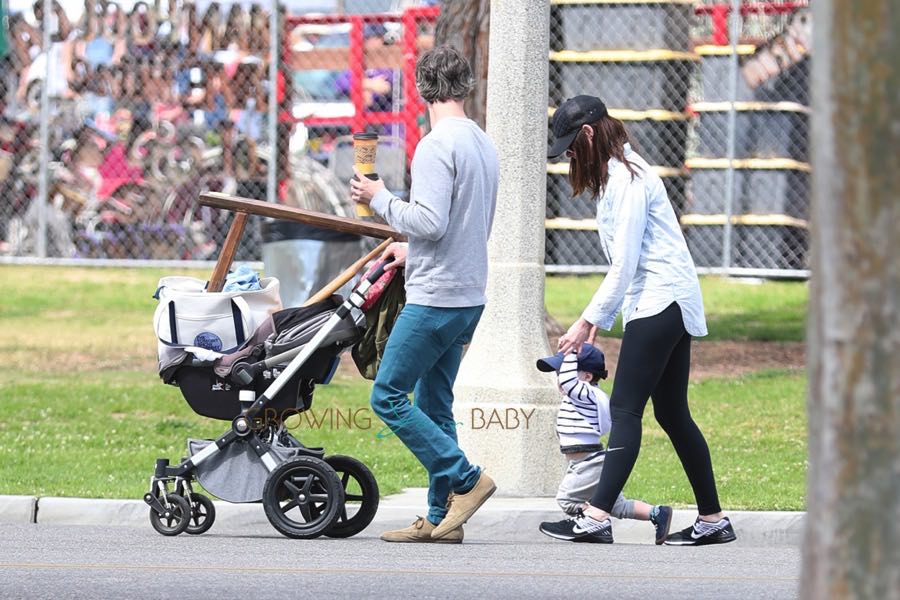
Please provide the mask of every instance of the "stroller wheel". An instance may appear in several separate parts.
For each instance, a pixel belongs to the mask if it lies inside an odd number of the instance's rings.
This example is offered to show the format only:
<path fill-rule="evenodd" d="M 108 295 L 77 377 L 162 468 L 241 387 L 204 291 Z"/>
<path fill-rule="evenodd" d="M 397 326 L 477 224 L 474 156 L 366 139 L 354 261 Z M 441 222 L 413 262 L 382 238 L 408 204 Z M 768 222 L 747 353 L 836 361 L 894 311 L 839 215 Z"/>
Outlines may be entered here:
<path fill-rule="evenodd" d="M 323 533 L 327 536 L 334 538 L 345 538 L 350 537 L 364 530 L 374 518 L 379 504 L 379 491 L 376 479 L 366 465 L 352 457 L 340 455 L 333 455 L 324 459 L 335 470 L 341 482 L 345 497 L 345 501 L 334 524 Z"/>
<path fill-rule="evenodd" d="M 202 494 L 194 493 L 190 493 L 188 500 L 191 510 L 191 516 L 185 532 L 194 535 L 202 534 L 210 529 L 214 523 L 216 514 L 214 505 L 210 499 Z"/>
<path fill-rule="evenodd" d="M 151 508 L 150 513 L 150 522 L 154 529 L 159 533 L 165 536 L 172 536 L 179 535 L 187 529 L 191 512 L 191 508 L 187 500 L 181 496 L 173 493 L 168 493 L 159 499 L 167 511 L 162 515 L 158 514 L 155 510 Z"/>
<path fill-rule="evenodd" d="M 308 539 L 320 536 L 336 521 L 344 503 L 343 487 L 333 468 L 324 461 L 314 457 L 302 456 L 285 461 L 269 474 L 263 490 L 263 502 L 266 515 L 273 527 L 288 538 Z"/>

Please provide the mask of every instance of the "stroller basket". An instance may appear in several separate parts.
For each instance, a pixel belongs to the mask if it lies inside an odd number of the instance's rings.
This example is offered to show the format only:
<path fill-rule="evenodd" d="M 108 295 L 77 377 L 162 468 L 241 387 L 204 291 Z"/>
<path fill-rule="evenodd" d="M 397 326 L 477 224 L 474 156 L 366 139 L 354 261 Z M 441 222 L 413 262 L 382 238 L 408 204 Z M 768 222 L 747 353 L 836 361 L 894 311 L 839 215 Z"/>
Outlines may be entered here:
<path fill-rule="evenodd" d="M 245 440 L 238 440 L 224 448 L 209 459 L 196 467 L 196 476 L 203 488 L 220 499 L 236 503 L 257 502 L 261 500 L 265 482 L 269 472 Z M 283 443 L 277 437 L 267 442 L 269 449 L 276 461 L 280 463 L 298 456 L 323 455 L 323 451 Z M 194 456 L 216 442 L 212 440 L 188 439 L 188 456 Z"/>
<path fill-rule="evenodd" d="M 212 366 L 183 366 L 176 371 L 175 380 L 188 404 L 196 414 L 219 420 L 231 420 L 241 413 L 239 391 L 249 389 L 261 395 L 282 371 L 282 367 L 303 348 L 332 315 L 340 304 L 340 296 L 336 296 L 307 307 L 285 309 L 272 315 L 272 333 L 261 343 L 239 350 L 246 360 L 262 359 L 254 365 L 252 380 L 248 383 L 230 375 L 224 376 Z M 314 384 L 327 384 L 331 379 L 339 362 L 339 354 L 359 339 L 359 330 L 354 320 L 347 314 L 319 347 L 271 400 L 267 407 L 279 412 L 290 409 L 303 412 L 311 407 Z"/>

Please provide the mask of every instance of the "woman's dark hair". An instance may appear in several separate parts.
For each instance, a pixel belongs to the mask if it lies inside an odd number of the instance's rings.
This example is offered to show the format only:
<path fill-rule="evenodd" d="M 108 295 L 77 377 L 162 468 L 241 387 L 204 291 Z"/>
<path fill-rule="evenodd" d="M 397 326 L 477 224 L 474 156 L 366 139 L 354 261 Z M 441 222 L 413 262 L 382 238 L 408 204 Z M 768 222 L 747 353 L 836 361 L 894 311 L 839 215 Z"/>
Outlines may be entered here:
<path fill-rule="evenodd" d="M 469 63 L 464 56 L 451 46 L 441 45 L 423 54 L 417 62 L 415 75 L 417 88 L 423 100 L 428 103 L 443 102 L 451 100 L 464 100 L 474 88 L 475 83 Z"/>
<path fill-rule="evenodd" d="M 609 170 L 608 163 L 611 158 L 615 158 L 624 164 L 634 179 L 639 167 L 626 159 L 624 146 L 629 140 L 622 122 L 607 115 L 589 126 L 593 129 L 593 137 L 590 141 L 583 128 L 577 135 L 570 149 L 573 155 L 570 159 L 569 180 L 575 198 L 588 189 L 594 199 L 604 193 L 609 179 Z"/>

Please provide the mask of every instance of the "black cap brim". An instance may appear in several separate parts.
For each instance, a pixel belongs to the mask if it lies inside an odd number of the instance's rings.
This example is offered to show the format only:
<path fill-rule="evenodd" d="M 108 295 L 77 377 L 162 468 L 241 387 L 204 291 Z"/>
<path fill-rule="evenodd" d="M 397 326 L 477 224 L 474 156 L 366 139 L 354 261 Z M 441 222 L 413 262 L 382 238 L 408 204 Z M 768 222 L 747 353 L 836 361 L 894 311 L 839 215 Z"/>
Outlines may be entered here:
<path fill-rule="evenodd" d="M 558 353 L 552 356 L 536 360 L 536 366 L 538 370 L 545 372 L 554 372 L 558 370 L 562 364 L 563 360 L 563 356 L 562 353 Z"/>
<path fill-rule="evenodd" d="M 575 130 L 575 131 L 557 138 L 548 151 L 548 158 L 555 158 L 559 156 L 569 149 L 569 148 L 580 131 L 580 128 Z"/>

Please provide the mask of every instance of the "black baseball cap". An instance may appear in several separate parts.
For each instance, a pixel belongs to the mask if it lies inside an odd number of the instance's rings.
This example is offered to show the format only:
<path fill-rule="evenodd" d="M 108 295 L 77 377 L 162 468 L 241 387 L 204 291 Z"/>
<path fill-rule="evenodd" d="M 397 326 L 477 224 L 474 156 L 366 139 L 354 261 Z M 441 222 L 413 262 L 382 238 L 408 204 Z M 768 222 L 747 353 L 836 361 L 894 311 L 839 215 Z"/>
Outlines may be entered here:
<path fill-rule="evenodd" d="M 566 101 L 556 109 L 551 122 L 551 129 L 556 139 L 548 151 L 548 158 L 554 158 L 564 153 L 571 145 L 583 125 L 593 123 L 608 115 L 607 107 L 599 98 L 585 95 L 579 95 Z"/>
<path fill-rule="evenodd" d="M 605 357 L 602 351 L 589 343 L 584 343 L 581 350 L 578 354 L 577 359 L 578 370 L 591 373 L 602 379 L 607 378 L 607 372 L 605 364 Z M 555 355 L 537 360 L 536 363 L 538 370 L 546 372 L 553 372 L 558 371 L 562 364 L 565 356 L 562 352 L 555 353 Z"/>

